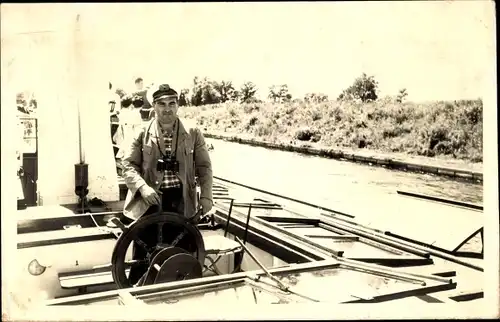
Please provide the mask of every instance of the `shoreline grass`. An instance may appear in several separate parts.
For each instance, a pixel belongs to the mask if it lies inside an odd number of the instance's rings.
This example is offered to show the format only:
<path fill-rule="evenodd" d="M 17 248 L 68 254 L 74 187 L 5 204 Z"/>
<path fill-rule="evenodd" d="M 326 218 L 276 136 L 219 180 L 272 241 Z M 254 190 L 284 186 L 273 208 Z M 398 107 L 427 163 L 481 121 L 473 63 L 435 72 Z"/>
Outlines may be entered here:
<path fill-rule="evenodd" d="M 379 100 L 371 103 L 339 102 L 333 101 L 318 103 L 293 102 L 280 104 L 274 103 L 251 103 L 245 104 L 227 103 L 199 106 L 184 106 L 178 111 L 181 117 L 196 121 L 197 126 L 207 132 L 222 133 L 281 144 L 299 144 L 307 146 L 319 146 L 333 148 L 342 148 L 401 154 L 468 161 L 474 163 L 482 163 L 483 148 L 482 143 L 482 111 L 483 105 L 481 100 L 446 101 L 423 103 L 398 103 L 391 100 Z"/>

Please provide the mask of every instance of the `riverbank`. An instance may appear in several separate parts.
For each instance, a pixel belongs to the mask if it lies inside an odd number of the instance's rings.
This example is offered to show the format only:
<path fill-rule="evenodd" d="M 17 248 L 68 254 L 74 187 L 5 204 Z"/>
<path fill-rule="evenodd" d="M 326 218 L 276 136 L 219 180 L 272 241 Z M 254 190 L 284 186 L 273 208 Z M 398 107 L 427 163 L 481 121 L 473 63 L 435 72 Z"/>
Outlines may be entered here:
<path fill-rule="evenodd" d="M 208 138 L 218 139 L 250 145 L 365 163 L 398 169 L 469 179 L 478 182 L 482 182 L 482 103 L 478 101 L 439 102 L 428 105 L 408 103 L 404 104 L 384 104 L 380 102 L 369 104 L 351 104 L 331 102 L 316 104 L 293 103 L 287 104 L 221 104 L 197 107 L 183 107 L 180 112 L 180 116 L 190 122 L 196 122 Z"/>
<path fill-rule="evenodd" d="M 287 144 L 283 144 L 267 142 L 253 138 L 243 138 L 239 136 L 233 136 L 221 134 L 208 133 L 204 133 L 206 138 L 216 139 L 272 149 L 294 152 L 310 155 L 325 157 L 334 159 L 351 161 L 360 163 L 364 163 L 375 166 L 381 166 L 393 169 L 446 176 L 461 179 L 470 180 L 478 183 L 482 183 L 483 177 L 481 164 L 466 164 L 450 160 L 436 159 L 417 157 L 411 158 L 405 155 L 397 154 L 383 154 L 379 152 L 365 150 L 361 151 L 342 149 L 333 149 L 322 147 L 315 147 Z"/>

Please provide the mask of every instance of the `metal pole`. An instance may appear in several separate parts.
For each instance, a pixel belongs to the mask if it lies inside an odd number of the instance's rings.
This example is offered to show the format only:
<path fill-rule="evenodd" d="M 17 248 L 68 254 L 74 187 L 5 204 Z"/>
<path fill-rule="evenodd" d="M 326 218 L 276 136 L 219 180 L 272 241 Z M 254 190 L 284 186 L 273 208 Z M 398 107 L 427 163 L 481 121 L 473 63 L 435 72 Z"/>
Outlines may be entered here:
<path fill-rule="evenodd" d="M 74 64 L 79 67 L 79 54 L 81 50 L 80 45 L 81 45 L 80 38 L 80 14 L 77 14 L 76 18 L 74 38 L 74 46 L 75 60 Z M 79 152 L 80 164 L 85 163 L 85 158 L 83 150 L 82 139 L 81 119 L 80 102 L 80 95 L 77 95 L 76 105 L 77 105 L 78 128 L 79 148 Z M 77 84 L 76 92 L 78 92 L 80 84 Z M 79 78 L 80 76 L 78 72 L 75 77 Z"/>
<path fill-rule="evenodd" d="M 249 222 L 252 209 L 252 204 L 250 204 L 248 208 L 247 218 L 245 228 L 243 240 L 244 243 L 246 244 L 248 232 Z"/>
<path fill-rule="evenodd" d="M 287 286 L 269 272 L 264 266 L 257 258 L 244 244 L 238 237 L 235 237 L 236 241 L 241 245 L 244 250 L 255 262 L 264 272 L 268 277 L 278 285 L 278 288 L 285 292 L 291 293 L 299 296 L 314 302 L 320 302 L 320 301 L 301 294 L 295 292 L 291 290 L 289 286 Z M 268 285 L 270 284 L 260 281 L 260 282 Z M 254 280 L 258 281 L 258 277 Z"/>
<path fill-rule="evenodd" d="M 231 199 L 230 201 L 230 205 L 229 207 L 227 220 L 225 229 L 224 233 L 224 237 L 228 236 L 227 235 L 230 221 L 234 199 Z"/>
<path fill-rule="evenodd" d="M 256 257 L 245 245 L 237 236 L 235 236 L 235 240 L 240 244 L 245 251 L 254 261 L 265 273 L 269 278 L 277 283 L 282 290 L 286 291 L 288 290 L 288 286 L 284 285 L 281 281 L 272 275 L 263 265 Z"/>
<path fill-rule="evenodd" d="M 483 211 L 483 206 L 475 204 L 468 203 L 455 200 L 448 199 L 431 196 L 408 192 L 397 190 L 397 193 L 401 195 L 428 200 L 439 202 L 447 204 L 459 206 L 472 209 L 477 210 Z"/>

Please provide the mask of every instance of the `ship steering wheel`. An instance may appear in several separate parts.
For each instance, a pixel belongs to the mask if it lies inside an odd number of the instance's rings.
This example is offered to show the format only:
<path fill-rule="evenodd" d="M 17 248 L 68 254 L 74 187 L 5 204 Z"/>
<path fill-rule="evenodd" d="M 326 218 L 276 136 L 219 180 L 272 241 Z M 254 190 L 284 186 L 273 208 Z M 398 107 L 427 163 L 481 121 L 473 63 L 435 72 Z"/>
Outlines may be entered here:
<path fill-rule="evenodd" d="M 126 274 L 126 270 L 129 265 L 142 265 L 147 268 L 147 272 L 141 279 L 139 286 L 201 277 L 205 258 L 205 247 L 202 235 L 196 225 L 198 215 L 190 219 L 173 212 L 163 212 L 161 213 L 140 218 L 127 227 L 117 218 L 113 218 L 113 222 L 121 228 L 122 232 L 115 245 L 111 260 L 111 268 L 113 279 L 119 289 L 128 288 L 133 286 Z M 135 240 L 136 246 L 143 248 L 147 254 L 146 259 L 126 262 L 125 258 L 130 245 Z M 155 245 L 147 244 L 139 238 L 143 230 L 152 226 L 156 226 L 157 236 Z"/>

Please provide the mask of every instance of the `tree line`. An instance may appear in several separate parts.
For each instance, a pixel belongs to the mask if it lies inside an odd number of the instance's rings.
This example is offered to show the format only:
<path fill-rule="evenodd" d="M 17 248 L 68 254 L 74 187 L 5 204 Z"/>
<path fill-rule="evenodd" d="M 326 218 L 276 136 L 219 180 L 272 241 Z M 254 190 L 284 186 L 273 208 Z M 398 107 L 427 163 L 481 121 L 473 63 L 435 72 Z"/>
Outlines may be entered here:
<path fill-rule="evenodd" d="M 201 78 L 197 76 L 193 78 L 193 85 L 191 89 L 187 88 L 180 89 L 179 98 L 179 106 L 197 106 L 229 102 L 246 103 L 252 103 L 263 102 L 256 97 L 259 88 L 251 81 L 246 81 L 238 88 L 230 81 L 223 80 L 219 81 L 205 77 Z M 373 76 L 368 76 L 365 72 L 362 75 L 356 78 L 352 84 L 341 92 L 336 101 L 351 101 L 372 102 L 379 99 L 378 88 L 378 83 Z M 302 98 L 294 98 L 290 92 L 287 84 L 269 86 L 267 93 L 267 99 L 271 102 L 276 103 L 297 102 L 302 101 L 308 103 L 317 103 L 329 101 L 328 95 L 321 93 L 308 93 Z M 396 101 L 402 103 L 408 94 L 406 89 L 401 89 L 396 97 Z M 125 100 L 127 100 L 126 105 L 130 105 L 131 101 L 131 95 L 126 95 L 122 92 L 117 92 L 122 98 L 122 106 Z M 137 98 L 142 97 L 136 93 L 132 95 Z M 141 103 L 134 104 L 136 106 Z"/>

